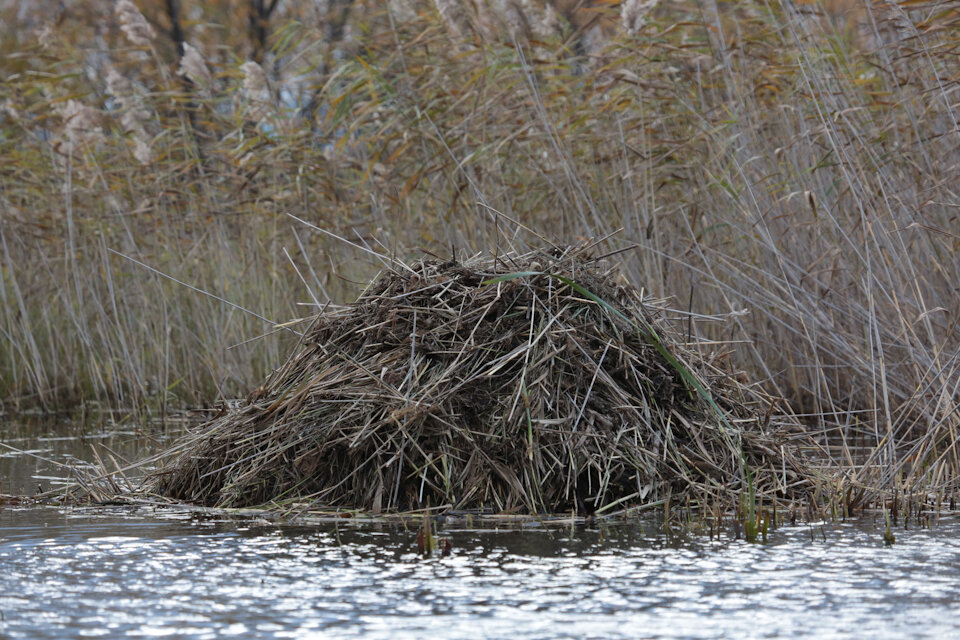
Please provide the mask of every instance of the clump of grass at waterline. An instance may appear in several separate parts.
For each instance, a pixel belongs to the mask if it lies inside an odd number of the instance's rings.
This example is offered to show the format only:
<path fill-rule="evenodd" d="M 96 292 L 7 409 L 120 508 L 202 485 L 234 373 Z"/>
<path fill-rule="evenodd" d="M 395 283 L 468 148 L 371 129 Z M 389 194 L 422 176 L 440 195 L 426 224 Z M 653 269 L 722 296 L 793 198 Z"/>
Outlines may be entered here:
<path fill-rule="evenodd" d="M 152 490 L 179 500 L 226 508 L 295 500 L 325 507 L 363 508 L 372 512 L 419 509 L 427 505 L 543 513 L 577 509 L 603 512 L 615 505 L 627 506 L 687 498 L 729 500 L 745 489 L 748 474 L 758 495 L 785 495 L 807 487 L 805 475 L 785 437 L 797 424 L 773 412 L 777 400 L 737 380 L 699 345 L 688 345 L 665 324 L 662 304 L 644 299 L 640 290 L 619 284 L 611 271 L 585 246 L 457 261 L 423 260 L 415 264 L 391 263 L 355 303 L 318 314 L 298 351 L 237 409 L 215 418 L 172 449 L 150 482 Z"/>

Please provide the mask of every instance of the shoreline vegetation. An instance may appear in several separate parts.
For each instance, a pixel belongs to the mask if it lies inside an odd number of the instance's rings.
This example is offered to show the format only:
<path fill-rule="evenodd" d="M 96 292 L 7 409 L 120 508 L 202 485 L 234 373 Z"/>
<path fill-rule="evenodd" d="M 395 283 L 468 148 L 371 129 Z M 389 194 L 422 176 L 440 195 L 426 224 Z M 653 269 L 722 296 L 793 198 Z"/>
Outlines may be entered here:
<path fill-rule="evenodd" d="M 455 258 L 597 239 L 631 284 L 664 303 L 667 320 L 699 348 L 711 347 L 803 424 L 820 452 L 810 473 L 819 479 L 809 501 L 836 514 L 871 505 L 953 504 L 960 479 L 960 333 L 960 199 L 957 194 L 960 2 L 624 2 L 621 6 L 534 2 L 249 2 L 233 13 L 227 3 L 106 2 L 0 4 L 3 82 L 0 86 L 0 394 L 5 412 L 130 410 L 140 421 L 245 395 L 287 359 L 319 310 L 354 300 L 390 259 Z"/>

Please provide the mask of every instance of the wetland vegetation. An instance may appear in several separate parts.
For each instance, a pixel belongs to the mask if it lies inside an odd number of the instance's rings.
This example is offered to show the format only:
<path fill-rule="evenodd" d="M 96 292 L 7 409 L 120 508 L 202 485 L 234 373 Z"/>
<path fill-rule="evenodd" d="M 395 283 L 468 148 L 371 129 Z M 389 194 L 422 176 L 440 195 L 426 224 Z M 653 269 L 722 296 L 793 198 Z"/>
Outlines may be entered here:
<path fill-rule="evenodd" d="M 868 505 L 890 508 L 894 518 L 952 507 L 960 475 L 958 451 L 960 273 L 957 174 L 960 4 L 953 2 L 649 2 L 599 3 L 362 1 L 210 3 L 84 0 L 65 3 L 1 3 L 0 269 L 0 393 L 5 411 L 125 412 L 126 420 L 145 422 L 187 407 L 219 405 L 245 395 L 293 353 L 319 311 L 356 299 L 386 263 L 457 259 L 595 240 L 633 287 L 661 303 L 665 323 L 699 359 L 722 362 L 760 397 L 781 399 L 768 414 L 802 426 L 809 443 L 812 512 L 839 517 Z M 754 536 L 763 517 L 743 472 L 736 489 Z"/>

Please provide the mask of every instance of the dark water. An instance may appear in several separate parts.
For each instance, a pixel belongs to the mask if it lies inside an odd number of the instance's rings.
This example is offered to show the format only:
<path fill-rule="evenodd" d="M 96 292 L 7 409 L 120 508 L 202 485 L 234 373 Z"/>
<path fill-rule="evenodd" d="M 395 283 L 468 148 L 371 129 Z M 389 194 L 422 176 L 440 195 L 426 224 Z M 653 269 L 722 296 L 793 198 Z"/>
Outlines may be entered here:
<path fill-rule="evenodd" d="M 214 638 L 641 638 L 790 637 L 850 638 L 957 637 L 960 626 L 960 522 L 945 518 L 936 530 L 898 530 L 894 547 L 883 546 L 879 524 L 870 520 L 813 527 L 807 525 L 779 528 L 765 545 L 664 535 L 654 523 L 547 531 L 497 531 L 447 527 L 439 532 L 453 541 L 450 557 L 423 559 L 416 554 L 415 533 L 398 528 L 287 528 L 260 521 L 233 521 L 145 511 L 1 507 L 0 512 L 0 638 L 167 637 Z M 10 457 L 0 459 L 0 476 L 13 480 Z M 56 476 L 17 458 L 32 475 Z M 68 455 L 47 443 L 48 456 Z M 15 478 L 28 487 L 35 478 Z"/>

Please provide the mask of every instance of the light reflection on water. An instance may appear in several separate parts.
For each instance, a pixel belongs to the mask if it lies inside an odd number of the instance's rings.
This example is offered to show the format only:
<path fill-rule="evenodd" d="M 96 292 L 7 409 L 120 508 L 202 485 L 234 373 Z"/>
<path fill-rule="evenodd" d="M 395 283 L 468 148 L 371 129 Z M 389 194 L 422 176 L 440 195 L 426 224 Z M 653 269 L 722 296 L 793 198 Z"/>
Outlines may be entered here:
<path fill-rule="evenodd" d="M 933 531 L 899 530 L 895 547 L 883 547 L 879 525 L 869 521 L 826 526 L 826 543 L 805 526 L 785 527 L 774 532 L 768 545 L 699 539 L 669 540 L 651 524 L 546 532 L 442 531 L 453 541 L 454 555 L 424 560 L 416 555 L 415 533 L 396 529 L 309 529 L 125 513 L 9 508 L 0 511 L 0 638 L 120 637 L 260 638 L 359 637 L 371 638 L 742 637 L 860 637 L 949 636 L 955 632 L 960 603 L 960 524 L 948 521 Z"/>
<path fill-rule="evenodd" d="M 955 636 L 960 605 L 960 520 L 945 521 L 934 531 L 898 530 L 896 546 L 884 548 L 879 525 L 872 521 L 830 525 L 813 535 L 806 525 L 775 530 L 766 546 L 729 540 L 667 539 L 654 523 L 547 532 L 441 530 L 453 543 L 453 556 L 424 560 L 416 555 L 415 533 L 393 528 L 287 528 L 240 521 L 200 520 L 183 515 L 0 506 L 0 639 L 89 637 L 272 638 L 553 638 L 878 637 Z M 89 457 L 91 443 L 118 459 L 134 459 L 166 435 L 122 431 L 75 437 L 57 432 L 17 437 L 8 430 L 2 441 L 35 456 L 0 450 L 0 493 L 33 493 L 37 485 L 57 486 L 77 458 Z"/>

